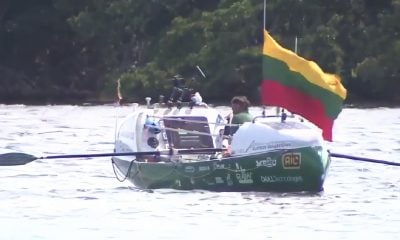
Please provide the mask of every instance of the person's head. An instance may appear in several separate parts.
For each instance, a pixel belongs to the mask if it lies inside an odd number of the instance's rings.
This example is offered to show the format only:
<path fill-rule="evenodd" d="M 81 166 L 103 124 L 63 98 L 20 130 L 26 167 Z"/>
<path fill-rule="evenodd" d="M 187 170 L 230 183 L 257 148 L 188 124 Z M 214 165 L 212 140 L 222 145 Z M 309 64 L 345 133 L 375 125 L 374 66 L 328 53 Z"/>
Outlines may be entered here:
<path fill-rule="evenodd" d="M 250 107 L 250 102 L 247 98 L 246 96 L 236 96 L 232 98 L 231 103 L 232 110 L 234 114 L 236 113 L 245 112 L 243 111 L 248 111 L 249 105 Z"/>

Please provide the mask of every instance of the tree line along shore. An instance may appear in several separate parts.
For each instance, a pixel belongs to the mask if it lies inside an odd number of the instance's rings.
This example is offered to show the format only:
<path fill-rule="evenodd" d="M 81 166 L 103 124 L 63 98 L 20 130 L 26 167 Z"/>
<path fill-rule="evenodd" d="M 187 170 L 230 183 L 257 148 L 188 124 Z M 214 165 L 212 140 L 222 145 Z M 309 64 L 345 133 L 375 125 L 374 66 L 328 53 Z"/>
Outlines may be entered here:
<path fill-rule="evenodd" d="M 264 7 L 261 0 L 186 0 L 164 1 L 132 0 L 44 0 L 31 1 L 10 0 L 0 2 L 0 103 L 42 104 L 47 103 L 112 103 L 117 97 L 118 82 L 121 94 L 126 102 L 144 102 L 144 97 L 149 96 L 156 100 L 159 94 L 169 95 L 173 84 L 172 77 L 178 74 L 184 78 L 186 85 L 200 92 L 207 102 L 228 102 L 234 95 L 247 95 L 255 105 L 260 100 L 259 86 L 262 80 L 261 59 L 263 39 Z M 265 27 L 283 47 L 297 51 L 300 56 L 316 62 L 324 71 L 338 74 L 348 91 L 347 106 L 380 105 L 395 105 L 400 103 L 400 66 L 397 61 L 400 54 L 400 24 L 400 0 L 388 0 L 326 1 L 275 0 L 266 2 Z M 206 76 L 201 75 L 196 66 L 200 67 Z"/>

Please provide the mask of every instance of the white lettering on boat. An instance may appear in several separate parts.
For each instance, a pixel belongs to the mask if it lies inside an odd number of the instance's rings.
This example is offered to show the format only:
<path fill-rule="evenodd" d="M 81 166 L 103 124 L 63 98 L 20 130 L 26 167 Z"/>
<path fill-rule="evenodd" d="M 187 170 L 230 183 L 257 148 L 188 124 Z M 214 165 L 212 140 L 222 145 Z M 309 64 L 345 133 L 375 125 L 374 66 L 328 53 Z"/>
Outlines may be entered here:
<path fill-rule="evenodd" d="M 237 170 L 241 170 L 242 169 L 241 166 L 237 163 L 235 163 L 235 165 Z"/>
<path fill-rule="evenodd" d="M 303 180 L 302 176 L 261 176 L 261 182 L 266 183 L 271 183 L 288 182 L 295 182 L 295 183 L 299 182 L 303 182 Z"/>
<path fill-rule="evenodd" d="M 185 172 L 190 173 L 194 173 L 195 172 L 195 168 L 192 166 L 186 166 L 184 170 Z"/>
<path fill-rule="evenodd" d="M 296 152 L 294 153 L 286 153 L 282 155 L 282 165 L 284 169 L 300 169 L 301 163 L 301 154 L 300 152 Z"/>
<path fill-rule="evenodd" d="M 215 162 L 214 169 L 225 169 L 225 165 L 224 164 L 220 164 L 216 163 Z"/>
<path fill-rule="evenodd" d="M 293 143 L 285 141 L 274 142 L 264 143 L 258 143 L 253 140 L 250 144 L 245 151 L 245 152 L 254 151 L 264 151 L 274 149 L 279 149 L 293 147 L 294 145 Z"/>
<path fill-rule="evenodd" d="M 223 177 L 215 177 L 215 180 L 216 184 L 223 184 L 224 182 L 225 181 L 221 178 Z"/>
<path fill-rule="evenodd" d="M 295 122 L 267 122 L 266 124 L 272 127 L 273 128 L 278 130 L 283 129 L 311 129 L 310 127 L 304 124 L 299 123 Z"/>
<path fill-rule="evenodd" d="M 228 186 L 232 186 L 233 184 L 233 182 L 231 178 L 231 174 L 227 174 L 227 175 L 226 179 L 227 183 Z"/>
<path fill-rule="evenodd" d="M 261 160 L 257 161 L 256 159 L 256 167 L 275 167 L 276 165 L 276 159 L 273 159 L 269 157 L 268 156 L 266 160 Z"/>
<path fill-rule="evenodd" d="M 210 170 L 210 166 L 199 166 L 198 170 L 201 171 L 209 171 Z"/>
<path fill-rule="evenodd" d="M 175 180 L 175 185 L 179 187 L 181 187 L 181 181 L 178 179 Z"/>
<path fill-rule="evenodd" d="M 242 171 L 238 173 L 236 173 L 236 177 L 239 183 L 244 184 L 251 184 L 253 183 L 252 176 L 252 172 L 247 172 L 243 170 L 244 171 Z"/>

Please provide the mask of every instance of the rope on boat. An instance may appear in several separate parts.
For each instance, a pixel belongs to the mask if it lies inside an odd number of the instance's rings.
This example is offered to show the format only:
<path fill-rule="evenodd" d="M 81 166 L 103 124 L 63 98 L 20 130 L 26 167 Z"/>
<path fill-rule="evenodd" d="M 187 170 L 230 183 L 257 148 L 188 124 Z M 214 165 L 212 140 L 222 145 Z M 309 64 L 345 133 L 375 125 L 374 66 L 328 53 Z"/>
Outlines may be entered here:
<path fill-rule="evenodd" d="M 132 169 L 132 166 L 134 162 L 134 160 L 131 161 L 128 169 L 127 172 L 123 178 L 120 178 L 118 172 L 120 172 L 122 176 L 122 172 L 116 169 L 116 165 L 113 159 L 112 158 L 112 163 L 113 171 L 117 180 L 120 182 L 123 182 L 129 177 L 131 169 Z M 138 171 L 134 174 L 136 175 Z"/>
<path fill-rule="evenodd" d="M 196 176 L 185 174 L 181 171 L 178 170 L 177 167 L 180 163 L 178 162 L 172 162 L 173 164 L 171 168 L 171 171 L 166 174 L 153 178 L 148 177 L 150 176 L 146 176 L 146 179 L 151 179 L 152 181 L 156 181 L 164 179 L 171 175 L 175 173 L 178 177 L 179 176 L 191 179 L 196 179 L 205 177 L 210 175 L 216 171 L 219 170 L 225 170 L 229 171 L 233 173 L 240 173 L 246 171 L 253 171 L 262 167 L 269 168 L 265 166 L 257 166 L 253 168 L 245 169 L 235 169 L 223 167 L 218 168 L 214 168 L 211 164 L 209 171 L 201 175 L 196 175 Z M 142 175 L 140 170 L 138 170 L 137 174 L 139 175 L 142 180 Z M 135 161 L 134 159 L 131 163 Z"/>
<path fill-rule="evenodd" d="M 245 172 L 249 171 L 253 171 L 261 167 L 265 167 L 263 166 L 257 166 L 257 167 L 249 169 L 234 169 L 222 167 L 217 169 L 213 169 L 203 175 L 199 175 L 195 176 L 187 175 L 180 172 L 177 169 L 173 169 L 177 172 L 177 175 L 184 177 L 193 179 L 202 178 L 207 176 L 210 175 L 217 170 L 226 170 L 235 173 Z"/>

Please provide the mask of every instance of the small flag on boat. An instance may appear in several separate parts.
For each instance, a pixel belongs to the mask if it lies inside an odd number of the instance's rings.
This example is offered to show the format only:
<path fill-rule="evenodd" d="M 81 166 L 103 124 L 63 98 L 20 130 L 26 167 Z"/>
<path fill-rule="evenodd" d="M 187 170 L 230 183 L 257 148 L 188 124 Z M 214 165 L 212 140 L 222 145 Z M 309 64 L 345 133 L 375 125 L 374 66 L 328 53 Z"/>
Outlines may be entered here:
<path fill-rule="evenodd" d="M 323 130 L 324 140 L 332 141 L 332 131 L 333 123 L 341 111 L 343 102 L 346 97 L 347 91 L 341 83 L 340 77 L 336 75 L 325 73 L 320 68 L 315 62 L 306 60 L 293 52 L 280 46 L 270 35 L 265 29 L 264 31 L 263 60 L 263 80 L 261 85 L 262 97 L 262 103 L 266 105 L 277 106 L 285 108 L 291 112 L 298 114 L 307 119 Z"/>

